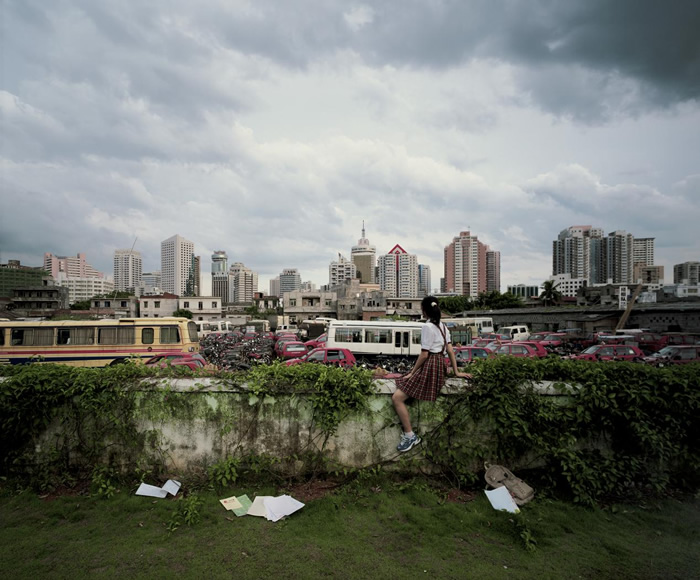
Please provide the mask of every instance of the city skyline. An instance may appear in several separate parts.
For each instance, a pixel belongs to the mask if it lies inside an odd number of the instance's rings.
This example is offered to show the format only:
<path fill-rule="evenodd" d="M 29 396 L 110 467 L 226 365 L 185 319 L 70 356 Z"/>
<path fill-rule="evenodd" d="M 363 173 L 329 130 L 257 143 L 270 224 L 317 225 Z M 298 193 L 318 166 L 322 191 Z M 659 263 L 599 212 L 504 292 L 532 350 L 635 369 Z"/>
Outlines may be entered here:
<path fill-rule="evenodd" d="M 669 277 L 675 263 L 698 260 L 700 243 L 695 233 L 700 217 L 700 89 L 698 69 L 700 3 L 683 1 L 667 5 L 650 0 L 457 3 L 408 3 L 389 0 L 376 6 L 316 0 L 280 4 L 262 0 L 235 11 L 223 0 L 159 3 L 59 0 L 51 3 L 10 3 L 4 6 L 3 73 L 0 83 L 0 202 L 0 263 L 12 259 L 38 266 L 45 251 L 68 256 L 85 251 L 94 268 L 110 273 L 114 249 L 133 248 L 141 253 L 145 272 L 158 269 L 159 243 L 176 232 L 195 243 L 195 253 L 203 259 L 202 284 L 209 283 L 208 257 L 220 249 L 258 273 L 261 290 L 284 268 L 297 268 L 304 279 L 323 285 L 333 256 L 348 255 L 364 224 L 378 256 L 401 244 L 431 268 L 433 289 L 439 286 L 444 247 L 457 232 L 469 230 L 501 254 L 501 290 L 512 284 L 540 284 L 551 275 L 551 242 L 562 227 L 580 223 L 655 239 L 655 261 Z"/>

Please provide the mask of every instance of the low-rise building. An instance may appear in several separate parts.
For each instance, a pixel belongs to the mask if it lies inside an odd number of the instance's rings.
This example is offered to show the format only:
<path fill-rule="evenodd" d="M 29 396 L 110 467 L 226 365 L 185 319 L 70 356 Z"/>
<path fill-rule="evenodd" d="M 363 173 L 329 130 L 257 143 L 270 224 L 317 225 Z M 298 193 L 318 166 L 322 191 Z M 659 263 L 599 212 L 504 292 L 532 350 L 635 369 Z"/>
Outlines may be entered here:
<path fill-rule="evenodd" d="M 297 324 L 303 320 L 316 318 L 320 316 L 334 318 L 336 317 L 336 306 L 337 296 L 336 292 L 310 291 L 296 291 L 284 292 L 283 301 L 284 314 L 288 316 L 292 324 Z"/>

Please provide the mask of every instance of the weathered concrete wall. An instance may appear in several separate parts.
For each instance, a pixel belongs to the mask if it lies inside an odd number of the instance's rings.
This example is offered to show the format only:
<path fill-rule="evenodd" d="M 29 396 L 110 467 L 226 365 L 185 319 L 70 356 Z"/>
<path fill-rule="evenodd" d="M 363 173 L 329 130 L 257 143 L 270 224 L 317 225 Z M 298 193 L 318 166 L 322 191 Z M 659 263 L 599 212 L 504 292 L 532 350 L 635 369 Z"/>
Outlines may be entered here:
<path fill-rule="evenodd" d="M 327 437 L 315 424 L 311 399 L 303 394 L 280 394 L 260 400 L 244 387 L 233 388 L 225 386 L 213 379 L 193 380 L 181 379 L 170 382 L 171 394 L 144 391 L 136 418 L 144 430 L 153 433 L 168 468 L 179 473 L 198 465 L 207 465 L 232 456 L 266 454 L 289 462 L 290 458 L 320 451 L 329 465 L 357 468 L 380 463 L 389 464 L 399 460 L 400 454 L 395 450 L 402 430 L 390 399 L 396 385 L 390 380 L 376 381 L 376 394 L 369 397 L 366 409 L 348 414 L 341 422 L 336 433 Z M 413 401 L 410 407 L 414 430 L 422 434 L 428 433 L 443 420 L 447 401 L 464 387 L 461 380 L 449 381 L 436 403 Z M 547 384 L 541 384 L 542 394 L 554 395 L 553 389 Z"/>

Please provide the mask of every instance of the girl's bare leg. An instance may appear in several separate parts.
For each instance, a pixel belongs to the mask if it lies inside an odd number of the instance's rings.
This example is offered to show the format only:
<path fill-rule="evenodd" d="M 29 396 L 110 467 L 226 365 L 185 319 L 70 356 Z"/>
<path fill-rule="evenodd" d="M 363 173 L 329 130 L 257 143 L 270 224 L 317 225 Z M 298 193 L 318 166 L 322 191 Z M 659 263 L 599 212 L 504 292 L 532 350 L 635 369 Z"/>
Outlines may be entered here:
<path fill-rule="evenodd" d="M 400 420 L 404 432 L 408 433 L 412 432 L 410 416 L 408 409 L 405 402 L 409 397 L 404 392 L 399 389 L 397 389 L 392 396 L 392 401 L 396 412 Z"/>

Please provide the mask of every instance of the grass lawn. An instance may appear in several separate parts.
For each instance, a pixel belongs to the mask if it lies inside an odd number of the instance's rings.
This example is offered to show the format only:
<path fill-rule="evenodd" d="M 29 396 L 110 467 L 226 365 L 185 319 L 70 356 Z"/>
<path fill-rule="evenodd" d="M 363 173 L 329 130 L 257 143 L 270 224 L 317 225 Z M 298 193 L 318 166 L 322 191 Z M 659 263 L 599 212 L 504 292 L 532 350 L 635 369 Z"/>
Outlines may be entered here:
<path fill-rule="evenodd" d="M 277 524 L 252 516 L 238 517 L 224 510 L 217 499 L 235 495 L 278 495 L 286 491 L 256 486 L 239 486 L 220 494 L 201 492 L 200 522 L 167 530 L 188 491 L 184 490 L 177 499 L 157 500 L 133 495 L 133 490 L 122 490 L 110 499 L 80 495 L 65 495 L 42 499 L 29 492 L 0 498 L 0 578 L 79 578 L 91 575 L 107 578 L 411 578 L 595 578 L 632 579 L 700 578 L 700 503 L 698 499 L 651 501 L 644 505 L 618 505 L 603 509 L 587 509 L 540 497 L 524 507 L 520 517 L 493 510 L 481 492 L 470 501 L 445 501 L 446 496 L 424 485 L 370 487 L 349 486 L 306 502 L 306 507 Z"/>

